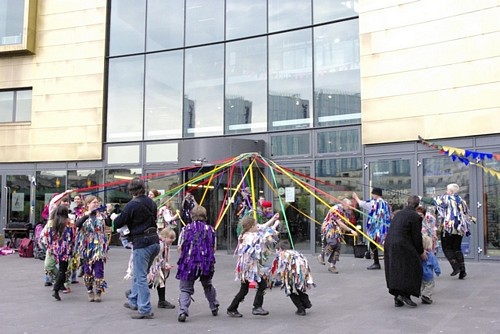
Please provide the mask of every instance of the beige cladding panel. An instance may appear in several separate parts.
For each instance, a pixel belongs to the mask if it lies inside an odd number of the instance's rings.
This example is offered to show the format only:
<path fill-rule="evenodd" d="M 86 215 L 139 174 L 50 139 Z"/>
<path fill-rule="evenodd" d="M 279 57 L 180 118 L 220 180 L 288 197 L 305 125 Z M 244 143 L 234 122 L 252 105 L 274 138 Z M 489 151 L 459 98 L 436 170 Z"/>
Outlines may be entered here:
<path fill-rule="evenodd" d="M 472 61 L 445 66 L 441 66 L 425 69 L 390 74 L 364 78 L 363 83 L 363 98 L 368 99 L 392 96 L 408 95 L 417 93 L 421 93 L 444 90 L 453 88 L 472 87 L 485 84 L 499 82 L 500 78 L 500 55 L 499 57 L 489 58 L 481 60 Z M 499 102 L 491 99 L 490 103 L 497 103 Z"/>
<path fill-rule="evenodd" d="M 4 139 L 0 144 L 0 162 L 56 161 L 93 160 L 102 159 L 103 118 L 103 92 L 106 19 L 106 2 L 97 0 L 87 1 L 39 1 L 38 10 L 36 45 L 36 54 L 32 56 L 0 58 L 0 88 L 33 87 L 32 112 L 31 123 L 20 125 L 5 125 L 0 128 L 0 138 Z"/>
<path fill-rule="evenodd" d="M 363 144 L 370 144 L 417 140 L 418 135 L 428 138 L 447 138 L 498 133 L 497 120 L 500 116 L 500 53 L 498 42 L 500 35 L 500 7 L 498 1 L 466 1 L 457 7 L 455 1 L 443 0 L 437 4 L 433 1 L 400 1 L 380 0 L 368 10 L 363 6 L 360 15 L 361 47 L 361 80 Z"/>

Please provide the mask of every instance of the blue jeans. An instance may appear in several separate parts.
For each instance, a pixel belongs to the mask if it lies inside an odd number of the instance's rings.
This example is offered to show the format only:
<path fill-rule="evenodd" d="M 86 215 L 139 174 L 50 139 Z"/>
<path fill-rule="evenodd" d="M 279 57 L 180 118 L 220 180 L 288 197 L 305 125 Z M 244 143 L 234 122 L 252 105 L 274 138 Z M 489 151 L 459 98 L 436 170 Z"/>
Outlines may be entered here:
<path fill-rule="evenodd" d="M 137 306 L 139 314 L 151 314 L 150 291 L 148 284 L 147 275 L 154 259 L 158 255 L 160 248 L 160 244 L 153 244 L 143 248 L 137 249 L 133 249 L 133 280 L 131 292 L 128 298 L 129 304 L 132 306 Z"/>

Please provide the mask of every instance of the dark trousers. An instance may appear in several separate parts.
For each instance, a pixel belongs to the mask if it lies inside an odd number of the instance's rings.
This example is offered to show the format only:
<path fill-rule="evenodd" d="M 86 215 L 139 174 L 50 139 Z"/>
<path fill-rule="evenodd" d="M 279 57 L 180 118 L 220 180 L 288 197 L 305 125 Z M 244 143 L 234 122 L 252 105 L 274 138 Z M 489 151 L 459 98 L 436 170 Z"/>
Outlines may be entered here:
<path fill-rule="evenodd" d="M 444 253 L 451 266 L 454 271 L 458 271 L 465 272 L 464 256 L 462 252 L 461 247 L 463 237 L 460 235 L 444 233 L 441 236 L 441 245 L 443 249 L 443 253 Z"/>
<path fill-rule="evenodd" d="M 54 286 L 53 290 L 58 291 L 63 289 L 64 283 L 66 280 L 67 271 L 68 267 L 68 262 L 66 261 L 59 261 L 59 269 L 57 277 Z"/>
<path fill-rule="evenodd" d="M 370 251 L 372 252 L 374 261 L 374 264 L 380 264 L 379 259 L 379 255 L 377 246 L 373 243 L 370 243 Z"/>
<path fill-rule="evenodd" d="M 304 311 L 305 309 L 310 307 L 311 303 L 308 294 L 301 291 L 297 291 L 297 294 L 293 293 L 289 296 L 294 304 L 297 308 L 300 311 Z"/>
<path fill-rule="evenodd" d="M 241 283 L 240 289 L 234 298 L 227 310 L 230 311 L 237 311 L 239 304 L 243 301 L 249 290 L 249 283 L 250 282 L 246 281 Z M 267 288 L 267 284 L 266 280 L 262 279 L 257 283 L 258 285 L 256 293 L 253 304 L 254 308 L 262 307 L 264 299 L 265 289 Z"/>

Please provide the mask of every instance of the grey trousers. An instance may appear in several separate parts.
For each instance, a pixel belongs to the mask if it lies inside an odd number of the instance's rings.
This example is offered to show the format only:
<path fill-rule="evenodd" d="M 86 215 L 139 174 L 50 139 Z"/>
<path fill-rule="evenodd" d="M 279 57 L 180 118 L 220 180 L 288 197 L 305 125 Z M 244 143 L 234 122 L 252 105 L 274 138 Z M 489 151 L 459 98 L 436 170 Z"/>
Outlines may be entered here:
<path fill-rule="evenodd" d="M 183 314 L 190 315 L 188 310 L 192 299 L 191 297 L 194 292 L 194 284 L 196 279 L 192 280 L 180 280 L 179 286 L 180 290 L 179 301 L 179 306 L 178 315 Z M 215 310 L 219 308 L 219 303 L 217 300 L 217 295 L 216 290 L 212 284 L 212 279 L 205 276 L 201 276 L 200 281 L 204 289 L 204 293 L 209 305 L 210 310 Z"/>
<path fill-rule="evenodd" d="M 430 281 L 422 281 L 421 288 L 421 295 L 429 298 L 430 300 L 432 297 L 432 293 L 434 289 L 435 285 L 434 279 Z"/>

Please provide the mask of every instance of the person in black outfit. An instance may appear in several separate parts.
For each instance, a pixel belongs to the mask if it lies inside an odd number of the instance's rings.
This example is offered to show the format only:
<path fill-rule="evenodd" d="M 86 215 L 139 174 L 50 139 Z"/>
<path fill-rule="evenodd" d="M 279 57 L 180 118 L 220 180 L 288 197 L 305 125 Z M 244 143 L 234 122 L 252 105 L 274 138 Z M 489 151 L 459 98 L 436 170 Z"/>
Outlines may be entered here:
<path fill-rule="evenodd" d="M 126 225 L 130 231 L 129 238 L 133 245 L 133 280 L 131 292 L 128 295 L 128 301 L 124 306 L 133 310 L 138 310 L 138 314 L 132 316 L 133 319 L 150 319 L 154 317 L 151 306 L 149 289 L 147 275 L 152 264 L 160 249 L 159 241 L 159 237 L 157 233 L 156 218 L 157 207 L 154 201 L 145 195 L 146 192 L 144 183 L 140 178 L 135 178 L 130 181 L 128 188 L 129 193 L 133 195 L 133 199 L 127 204 L 120 215 L 115 218 L 114 223 L 116 228 L 120 228 Z"/>
<path fill-rule="evenodd" d="M 384 243 L 384 259 L 386 283 L 390 294 L 394 296 L 395 307 L 400 307 L 406 305 L 413 307 L 418 305 L 411 300 L 411 295 L 418 297 L 420 296 L 421 285 L 423 272 L 421 259 L 425 260 L 427 256 L 422 244 L 422 236 L 421 232 L 422 224 L 422 218 L 415 210 L 419 204 L 420 200 L 418 196 L 409 196 L 406 208 L 396 213 L 392 221 Z"/>

